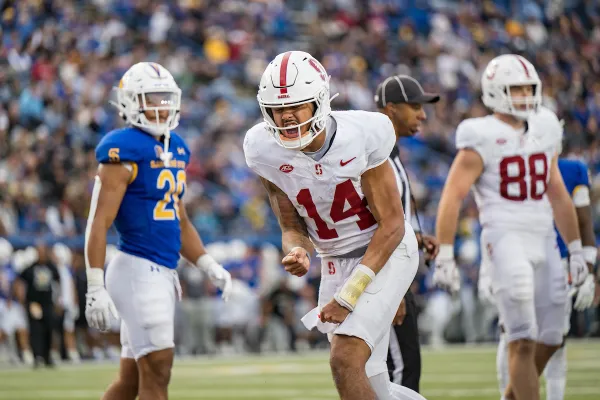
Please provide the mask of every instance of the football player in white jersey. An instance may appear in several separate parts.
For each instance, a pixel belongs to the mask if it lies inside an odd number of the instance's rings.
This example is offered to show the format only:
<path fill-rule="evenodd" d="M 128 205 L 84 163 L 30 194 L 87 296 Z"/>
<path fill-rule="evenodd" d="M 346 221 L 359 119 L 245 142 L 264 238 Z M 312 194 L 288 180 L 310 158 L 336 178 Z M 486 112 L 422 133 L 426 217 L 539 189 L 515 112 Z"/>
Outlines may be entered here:
<path fill-rule="evenodd" d="M 574 286 L 582 285 L 588 274 L 588 268 L 584 259 L 575 210 L 557 166 L 557 153 L 562 139 L 562 127 L 554 113 L 541 106 L 541 82 L 533 65 L 519 55 L 504 55 L 491 60 L 482 77 L 483 102 L 494 113 L 486 117 L 467 119 L 457 127 L 456 144 L 459 151 L 450 170 L 439 205 L 436 230 L 441 245 L 433 278 L 435 283 L 457 290 L 459 282 L 453 251 L 453 245 L 461 202 L 473 186 L 483 228 L 482 241 L 491 260 L 490 275 L 494 283 L 494 296 L 505 328 L 509 351 L 510 382 L 505 393 L 507 399 L 539 400 L 538 377 L 549 359 L 562 343 L 564 311 L 567 299 L 566 276 L 556 244 L 553 219 L 568 245 L 570 256 L 570 271 Z"/>
<path fill-rule="evenodd" d="M 338 392 L 342 399 L 423 399 L 417 393 L 389 382 L 386 359 L 391 324 L 401 300 L 413 279 L 418 266 L 418 247 L 414 232 L 405 220 L 394 172 L 388 158 L 395 144 L 395 135 L 391 121 L 384 114 L 359 111 L 331 111 L 328 75 L 322 65 L 309 54 L 301 51 L 291 51 L 278 55 L 267 67 L 260 81 L 258 100 L 265 121 L 247 131 L 244 143 L 246 162 L 261 178 L 282 231 L 282 246 L 286 256 L 282 261 L 287 272 L 297 276 L 306 275 L 310 264 L 310 255 L 315 248 L 321 260 L 321 281 L 318 307 L 302 319 L 305 325 L 327 333 L 331 343 L 330 365 Z"/>
<path fill-rule="evenodd" d="M 580 161 L 563 159 L 559 159 L 559 169 L 564 182 L 572 197 L 573 203 L 576 208 L 578 223 L 583 244 L 584 257 L 591 268 L 595 265 L 597 254 L 595 243 L 587 166 Z M 544 372 L 546 387 L 546 400 L 563 400 L 565 396 L 567 373 L 567 359 L 565 341 L 570 329 L 570 321 L 572 306 L 570 298 L 567 302 L 564 319 L 564 339 L 560 349 L 555 352 L 547 363 Z M 498 345 L 496 362 L 497 376 L 500 392 L 504 393 L 509 381 L 507 345 L 503 326 L 500 320 L 501 333 Z M 489 272 L 489 256 L 483 251 L 479 277 L 478 288 L 480 300 L 495 307 L 495 301 L 493 297 L 493 284 Z M 574 308 L 581 312 L 593 304 L 595 288 L 591 273 L 577 291 Z M 563 241 L 557 236 L 564 269 L 568 270 L 568 252 Z M 575 295 L 575 291 L 569 290 L 569 296 Z"/>

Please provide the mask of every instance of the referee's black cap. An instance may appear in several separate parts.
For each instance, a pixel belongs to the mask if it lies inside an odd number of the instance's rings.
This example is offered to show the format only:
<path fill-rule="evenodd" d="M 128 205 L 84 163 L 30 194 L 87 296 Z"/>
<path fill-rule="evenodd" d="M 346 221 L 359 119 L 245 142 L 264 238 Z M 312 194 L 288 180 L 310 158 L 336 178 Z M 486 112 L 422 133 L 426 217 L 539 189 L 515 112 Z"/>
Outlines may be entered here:
<path fill-rule="evenodd" d="M 441 97 L 437 94 L 429 93 L 425 92 L 419 82 L 414 78 L 407 75 L 396 75 L 387 78 L 377 88 L 374 98 L 378 108 L 384 108 L 389 103 L 429 104 L 438 102 Z"/>

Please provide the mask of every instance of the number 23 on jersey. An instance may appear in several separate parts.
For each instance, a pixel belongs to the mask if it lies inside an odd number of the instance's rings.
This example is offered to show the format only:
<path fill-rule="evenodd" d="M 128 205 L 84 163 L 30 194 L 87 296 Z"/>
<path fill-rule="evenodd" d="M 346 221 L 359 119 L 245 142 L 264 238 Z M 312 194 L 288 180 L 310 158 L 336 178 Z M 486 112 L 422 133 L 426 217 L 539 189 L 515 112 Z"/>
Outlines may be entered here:
<path fill-rule="evenodd" d="M 162 191 L 168 186 L 168 188 L 164 195 L 163 199 L 158 201 L 155 206 L 153 212 L 153 219 L 159 221 L 168 221 L 178 219 L 180 219 L 179 203 L 180 197 L 185 187 L 186 181 L 186 174 L 184 170 L 177 171 L 176 176 L 170 169 L 162 169 L 157 179 L 156 186 L 157 189 Z M 172 202 L 172 208 L 168 207 Z"/>

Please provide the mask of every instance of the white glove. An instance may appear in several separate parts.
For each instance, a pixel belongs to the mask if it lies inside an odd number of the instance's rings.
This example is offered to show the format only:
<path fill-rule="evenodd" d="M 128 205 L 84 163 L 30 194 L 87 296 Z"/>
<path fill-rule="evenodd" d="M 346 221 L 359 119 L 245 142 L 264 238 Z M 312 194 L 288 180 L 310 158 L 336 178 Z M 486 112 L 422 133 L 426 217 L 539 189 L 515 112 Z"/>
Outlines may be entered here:
<path fill-rule="evenodd" d="M 595 294 L 595 286 L 594 277 L 588 274 L 588 275 L 583 283 L 578 289 L 575 302 L 573 307 L 578 311 L 582 311 L 592 306 Z"/>
<path fill-rule="evenodd" d="M 457 292 L 460 288 L 460 275 L 454 259 L 453 245 L 441 245 L 436 261 L 435 269 L 433 275 L 433 284 L 452 293 Z"/>
<path fill-rule="evenodd" d="M 230 273 L 226 270 L 208 254 L 201 255 L 196 262 L 196 266 L 206 273 L 213 284 L 221 290 L 223 300 L 227 301 L 232 291 L 232 282 Z"/>
<path fill-rule="evenodd" d="M 112 314 L 115 319 L 119 318 L 117 310 L 104 285 L 104 271 L 99 268 L 87 268 L 88 285 L 86 297 L 86 303 L 85 316 L 90 327 L 103 331 L 107 331 L 112 326 L 110 315 Z"/>
<path fill-rule="evenodd" d="M 493 296 L 492 282 L 490 277 L 486 275 L 480 275 L 478 282 L 478 296 L 480 301 L 496 306 L 496 301 L 494 295 Z"/>
<path fill-rule="evenodd" d="M 568 245 L 569 256 L 569 266 L 571 278 L 572 285 L 577 288 L 583 284 L 589 274 L 588 267 L 584 255 L 581 242 L 580 240 L 575 240 Z"/>

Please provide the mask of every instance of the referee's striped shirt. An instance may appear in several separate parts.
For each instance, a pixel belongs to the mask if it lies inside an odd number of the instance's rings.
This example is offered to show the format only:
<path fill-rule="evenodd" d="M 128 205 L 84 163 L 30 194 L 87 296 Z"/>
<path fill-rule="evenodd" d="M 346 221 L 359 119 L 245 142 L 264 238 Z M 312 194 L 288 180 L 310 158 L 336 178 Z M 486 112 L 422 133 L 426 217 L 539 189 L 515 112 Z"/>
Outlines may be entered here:
<path fill-rule="evenodd" d="M 404 210 L 405 220 L 409 221 L 415 232 L 421 231 L 417 220 L 416 222 L 413 218 L 410 185 L 408 175 L 400 159 L 399 149 L 396 145 L 390 154 L 389 159 L 393 167 L 397 182 L 401 198 L 402 206 Z"/>

